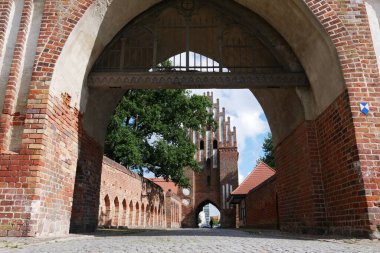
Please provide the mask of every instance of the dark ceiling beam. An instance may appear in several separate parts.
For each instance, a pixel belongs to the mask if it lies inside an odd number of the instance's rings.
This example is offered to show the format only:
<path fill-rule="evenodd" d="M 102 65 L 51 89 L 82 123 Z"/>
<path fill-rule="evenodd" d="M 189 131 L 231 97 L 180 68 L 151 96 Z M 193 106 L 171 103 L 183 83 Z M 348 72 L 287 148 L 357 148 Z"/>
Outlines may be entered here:
<path fill-rule="evenodd" d="M 207 88 L 224 88 L 237 89 L 246 88 L 250 89 L 261 88 L 282 88 L 305 87 L 310 87 L 305 73 L 262 73 L 258 74 L 248 73 L 225 73 L 215 72 L 211 73 L 199 72 L 143 72 L 139 73 L 117 72 L 92 72 L 88 78 L 88 86 L 95 88 L 143 89 L 180 88 L 188 89 Z"/>

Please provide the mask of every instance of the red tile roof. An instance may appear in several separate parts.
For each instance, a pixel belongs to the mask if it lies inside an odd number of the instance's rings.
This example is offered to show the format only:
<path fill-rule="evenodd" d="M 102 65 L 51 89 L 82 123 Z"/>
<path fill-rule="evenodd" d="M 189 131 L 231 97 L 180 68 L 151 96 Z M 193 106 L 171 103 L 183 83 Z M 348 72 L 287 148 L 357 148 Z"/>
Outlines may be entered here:
<path fill-rule="evenodd" d="M 161 178 L 147 178 L 150 180 L 161 187 L 164 191 L 164 192 L 168 192 L 170 189 L 174 194 L 178 195 L 178 189 L 179 187 L 175 185 L 176 184 L 171 181 L 166 181 L 165 179 Z"/>
<path fill-rule="evenodd" d="M 230 194 L 235 195 L 244 195 L 248 194 L 251 190 L 258 186 L 271 177 L 276 174 L 275 170 L 274 170 L 263 162 L 260 162 L 256 167 L 236 189 Z"/>

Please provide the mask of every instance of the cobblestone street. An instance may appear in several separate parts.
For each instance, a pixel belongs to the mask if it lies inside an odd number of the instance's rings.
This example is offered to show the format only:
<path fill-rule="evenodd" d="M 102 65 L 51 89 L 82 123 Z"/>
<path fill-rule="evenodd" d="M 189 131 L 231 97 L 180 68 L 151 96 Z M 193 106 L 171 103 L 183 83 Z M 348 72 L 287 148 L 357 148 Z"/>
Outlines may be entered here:
<path fill-rule="evenodd" d="M 139 232 L 125 230 L 123 231 L 102 231 L 98 232 L 94 235 L 73 235 L 63 238 L 48 238 L 44 239 L 32 238 L 4 238 L 0 244 L 0 252 L 36 252 L 40 253 L 51 252 L 123 252 L 145 252 L 149 253 L 160 252 L 179 252 L 183 253 L 192 252 L 202 253 L 209 252 L 296 252 L 345 252 L 364 252 L 362 253 L 380 252 L 380 242 L 367 240 L 330 239 L 306 238 L 302 238 L 280 233 L 249 233 L 235 230 L 215 229 L 179 229 L 175 230 L 162 230 Z"/>

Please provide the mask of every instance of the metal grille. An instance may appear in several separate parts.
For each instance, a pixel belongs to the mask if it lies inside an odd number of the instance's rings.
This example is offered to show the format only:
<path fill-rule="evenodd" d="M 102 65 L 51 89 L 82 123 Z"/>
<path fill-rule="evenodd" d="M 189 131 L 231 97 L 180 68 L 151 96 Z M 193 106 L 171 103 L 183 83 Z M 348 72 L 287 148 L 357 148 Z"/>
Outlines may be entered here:
<path fill-rule="evenodd" d="M 185 52 L 171 57 L 165 62 L 169 62 L 171 66 L 166 66 L 162 64 L 158 64 L 156 68 L 149 70 L 152 71 L 178 71 L 201 72 L 225 72 L 223 73 L 231 72 L 226 68 L 222 67 L 219 63 L 207 57 L 197 53 L 191 52 Z"/>

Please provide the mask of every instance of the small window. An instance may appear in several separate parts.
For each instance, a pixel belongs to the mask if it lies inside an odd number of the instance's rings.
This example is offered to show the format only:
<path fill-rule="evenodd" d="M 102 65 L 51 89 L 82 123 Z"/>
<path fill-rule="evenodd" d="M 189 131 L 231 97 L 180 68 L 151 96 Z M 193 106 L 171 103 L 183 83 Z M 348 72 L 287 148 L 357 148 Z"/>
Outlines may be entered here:
<path fill-rule="evenodd" d="M 218 148 L 218 144 L 217 140 L 214 140 L 213 143 L 213 149 L 217 149 Z"/>
<path fill-rule="evenodd" d="M 204 142 L 202 139 L 200 142 L 200 150 L 204 150 Z"/>

